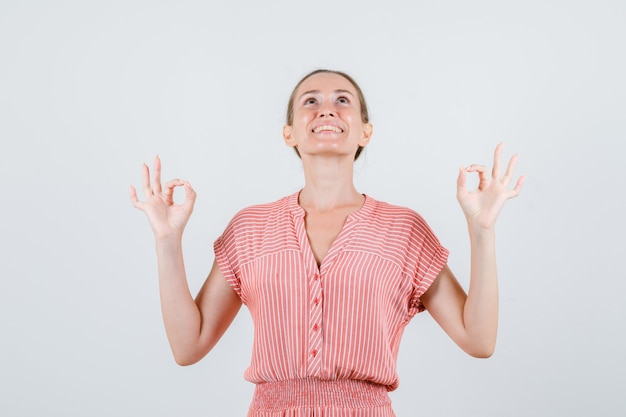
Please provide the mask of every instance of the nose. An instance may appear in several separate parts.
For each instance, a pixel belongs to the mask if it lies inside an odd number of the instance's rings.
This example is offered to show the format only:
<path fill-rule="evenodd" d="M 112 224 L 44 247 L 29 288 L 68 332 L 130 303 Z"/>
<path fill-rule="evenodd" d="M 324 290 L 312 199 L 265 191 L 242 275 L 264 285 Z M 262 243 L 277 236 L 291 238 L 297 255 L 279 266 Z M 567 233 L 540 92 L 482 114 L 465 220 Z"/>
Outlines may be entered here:
<path fill-rule="evenodd" d="M 334 117 L 336 116 L 336 112 L 334 108 L 331 104 L 326 104 L 322 106 L 319 109 L 318 117 Z"/>

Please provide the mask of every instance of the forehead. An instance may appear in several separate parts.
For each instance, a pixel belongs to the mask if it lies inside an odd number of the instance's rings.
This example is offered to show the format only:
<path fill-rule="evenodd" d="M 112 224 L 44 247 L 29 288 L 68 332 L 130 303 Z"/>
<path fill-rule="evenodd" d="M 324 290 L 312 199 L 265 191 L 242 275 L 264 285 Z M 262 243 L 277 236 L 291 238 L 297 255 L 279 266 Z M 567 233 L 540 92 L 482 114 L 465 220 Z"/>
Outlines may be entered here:
<path fill-rule="evenodd" d="M 341 75 L 333 73 L 318 73 L 304 80 L 298 88 L 296 96 L 298 96 L 309 91 L 331 92 L 338 90 L 344 90 L 349 92 L 356 96 L 357 96 L 356 90 L 352 83 Z"/>

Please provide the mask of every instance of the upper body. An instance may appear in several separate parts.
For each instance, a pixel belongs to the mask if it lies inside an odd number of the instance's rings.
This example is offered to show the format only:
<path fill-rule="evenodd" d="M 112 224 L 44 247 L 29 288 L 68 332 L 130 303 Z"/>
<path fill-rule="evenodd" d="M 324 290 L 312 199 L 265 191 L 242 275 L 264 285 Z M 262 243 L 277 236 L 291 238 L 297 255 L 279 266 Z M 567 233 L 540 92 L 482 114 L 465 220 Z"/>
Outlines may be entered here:
<path fill-rule="evenodd" d="M 367 204 L 367 198 L 356 190 L 353 183 L 353 160 L 369 142 L 373 132 L 361 91 L 351 78 L 342 73 L 322 71 L 309 74 L 294 89 L 283 134 L 286 145 L 294 148 L 302 159 L 305 183 L 297 199 L 302 221 L 300 240 L 306 236 L 312 258 L 305 268 L 324 270 L 326 258 L 332 256 L 333 246 L 349 223 L 349 218 Z M 230 325 L 244 301 L 250 303 L 243 293 L 244 288 L 220 254 L 218 242 L 217 259 L 196 298 L 189 293 L 182 254 L 182 233 L 193 208 L 196 194 L 187 181 L 173 180 L 161 186 L 161 166 L 157 157 L 152 178 L 146 165 L 142 167 L 145 201 L 139 201 L 135 190 L 131 187 L 131 199 L 134 205 L 146 213 L 155 234 L 163 316 L 167 333 L 176 361 L 180 364 L 192 364 L 208 353 Z M 470 285 L 467 294 L 447 265 L 439 265 L 430 272 L 427 288 L 411 293 L 459 346 L 472 356 L 489 357 L 494 350 L 497 330 L 498 300 L 495 254 L 495 221 L 506 200 L 520 194 L 523 177 L 510 189 L 516 157 L 512 158 L 503 174 L 501 166 L 499 144 L 495 152 L 493 169 L 490 176 L 485 166 L 475 165 L 460 169 L 457 184 L 457 197 L 467 221 L 471 247 Z M 480 179 L 478 188 L 472 191 L 466 190 L 466 173 L 477 172 Z M 172 201 L 174 187 L 185 187 L 186 201 L 179 205 Z M 410 292 L 399 291 L 397 305 L 401 306 Z M 340 309 L 344 299 L 336 299 Z M 392 387 L 394 381 L 384 379 Z M 289 302 L 289 294 L 282 302 Z"/>
<path fill-rule="evenodd" d="M 248 207 L 237 214 L 214 245 L 218 265 L 225 278 L 250 311 L 255 327 L 252 361 L 245 378 L 256 383 L 307 378 L 334 379 L 360 379 L 383 385 L 392 390 L 398 386 L 396 362 L 401 337 L 405 326 L 415 314 L 423 309 L 420 299 L 444 267 L 448 255 L 424 220 L 412 210 L 384 203 L 367 196 L 362 207 L 348 216 L 342 229 L 319 264 L 316 259 L 307 238 L 305 224 L 306 213 L 298 203 L 299 192 L 272 203 Z"/>

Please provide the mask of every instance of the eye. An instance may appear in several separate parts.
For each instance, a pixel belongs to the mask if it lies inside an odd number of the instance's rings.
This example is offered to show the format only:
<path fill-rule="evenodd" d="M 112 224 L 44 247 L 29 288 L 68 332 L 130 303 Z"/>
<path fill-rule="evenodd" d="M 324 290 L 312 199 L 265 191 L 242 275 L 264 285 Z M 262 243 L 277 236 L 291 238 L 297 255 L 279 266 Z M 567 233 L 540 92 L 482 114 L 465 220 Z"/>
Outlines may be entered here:
<path fill-rule="evenodd" d="M 311 97 L 309 98 L 307 98 L 304 102 L 305 105 L 309 105 L 317 103 L 317 100 L 315 98 Z"/>
<path fill-rule="evenodd" d="M 339 103 L 344 104 L 349 104 L 350 102 L 348 98 L 343 96 L 342 96 L 337 99 L 338 104 Z"/>

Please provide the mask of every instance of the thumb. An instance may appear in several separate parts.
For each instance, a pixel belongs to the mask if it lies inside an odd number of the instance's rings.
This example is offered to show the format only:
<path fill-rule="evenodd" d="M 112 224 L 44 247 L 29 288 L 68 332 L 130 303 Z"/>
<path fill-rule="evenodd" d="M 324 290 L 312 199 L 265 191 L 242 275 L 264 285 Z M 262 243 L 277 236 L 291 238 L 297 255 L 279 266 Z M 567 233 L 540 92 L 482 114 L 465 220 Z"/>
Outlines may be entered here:
<path fill-rule="evenodd" d="M 191 185 L 188 181 L 184 181 L 184 185 L 185 199 L 183 203 L 183 205 L 189 208 L 193 208 L 196 198 L 196 193 L 193 189 Z"/>
<path fill-rule="evenodd" d="M 468 192 L 466 188 L 466 168 L 464 167 L 460 167 L 459 172 L 459 174 L 457 180 L 457 199 L 462 199 Z"/>

